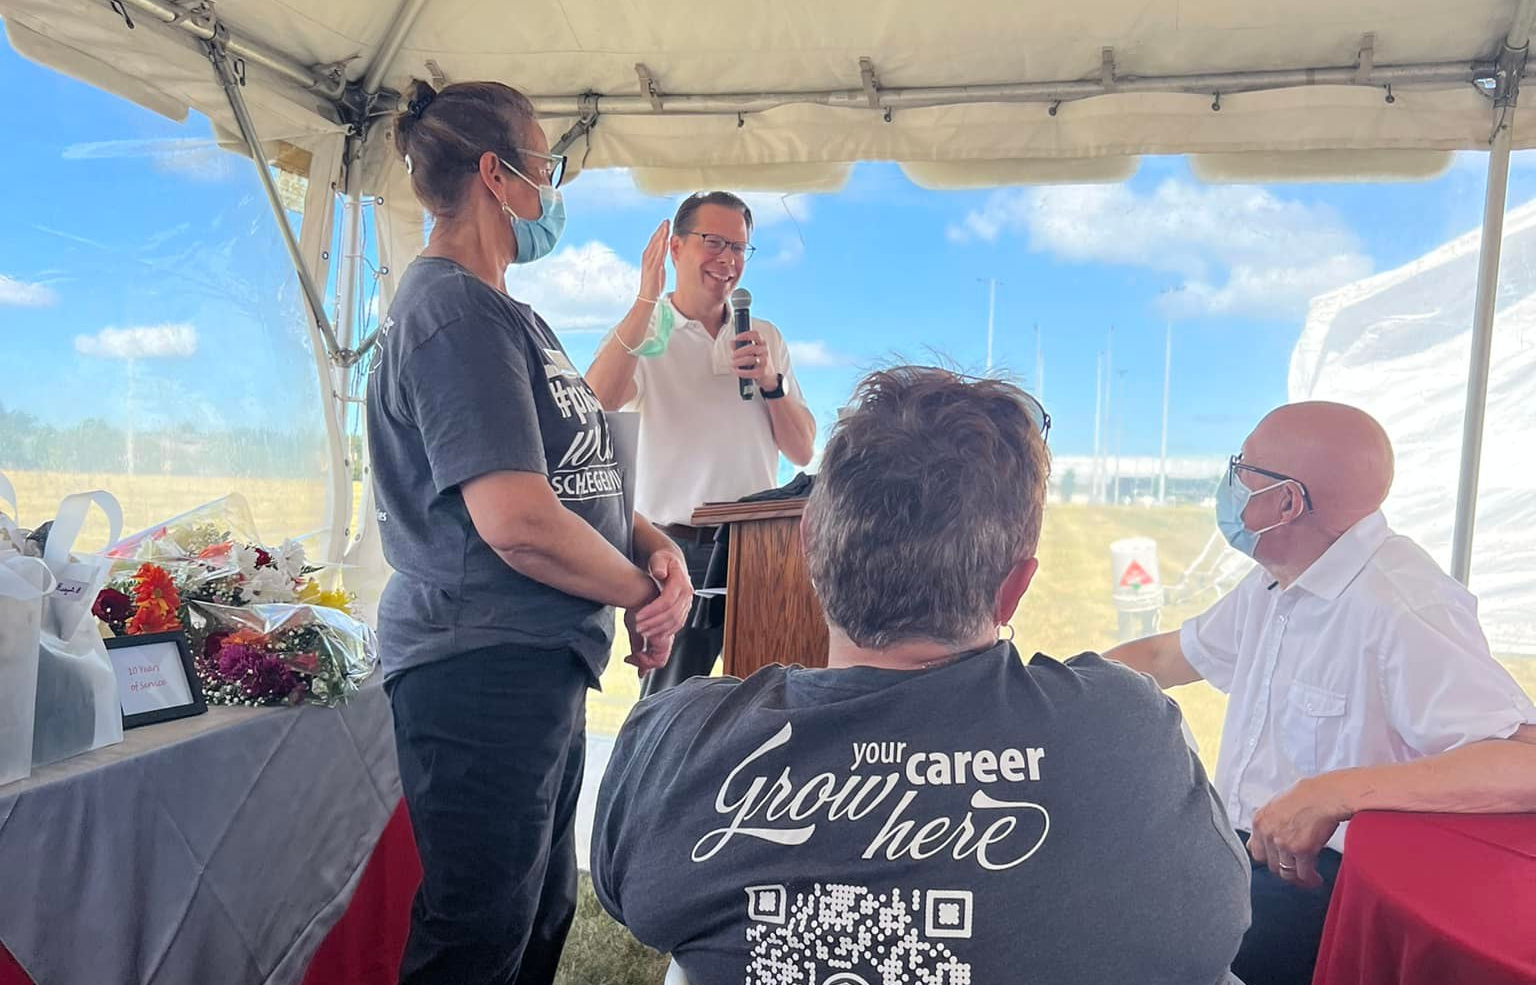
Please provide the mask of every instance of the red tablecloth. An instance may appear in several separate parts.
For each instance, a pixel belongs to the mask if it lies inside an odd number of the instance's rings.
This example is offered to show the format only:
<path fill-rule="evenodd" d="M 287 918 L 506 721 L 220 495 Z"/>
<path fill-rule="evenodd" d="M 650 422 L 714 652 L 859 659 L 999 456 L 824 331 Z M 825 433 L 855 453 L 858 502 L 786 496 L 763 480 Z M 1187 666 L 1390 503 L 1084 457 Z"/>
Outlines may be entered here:
<path fill-rule="evenodd" d="M 408 932 L 410 904 L 422 874 L 406 810 L 402 802 L 384 829 L 360 880 L 348 908 L 317 951 L 303 979 L 303 985 L 394 985 Z M 30 978 L 4 947 L 0 945 L 0 985 L 33 985 Z"/>
<path fill-rule="evenodd" d="M 1469 815 L 1366 813 L 1350 821 L 1344 860 L 1333 894 L 1313 985 L 1531 985 L 1536 982 L 1536 815 Z"/>

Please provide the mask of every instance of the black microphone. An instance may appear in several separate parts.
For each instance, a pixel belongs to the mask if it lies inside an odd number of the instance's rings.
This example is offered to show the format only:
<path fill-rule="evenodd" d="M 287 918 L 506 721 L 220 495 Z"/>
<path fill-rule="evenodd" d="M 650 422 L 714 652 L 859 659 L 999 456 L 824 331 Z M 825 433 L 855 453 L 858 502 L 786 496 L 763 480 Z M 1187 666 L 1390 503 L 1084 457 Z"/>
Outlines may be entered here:
<path fill-rule="evenodd" d="M 734 332 L 738 337 L 751 330 L 751 320 L 749 312 L 751 301 L 751 293 L 743 288 L 737 288 L 731 293 L 729 303 L 733 314 Z M 752 400 L 754 385 L 750 379 L 740 378 L 739 383 L 740 397 L 744 400 Z M 746 343 L 738 342 L 735 347 L 739 348 Z"/>

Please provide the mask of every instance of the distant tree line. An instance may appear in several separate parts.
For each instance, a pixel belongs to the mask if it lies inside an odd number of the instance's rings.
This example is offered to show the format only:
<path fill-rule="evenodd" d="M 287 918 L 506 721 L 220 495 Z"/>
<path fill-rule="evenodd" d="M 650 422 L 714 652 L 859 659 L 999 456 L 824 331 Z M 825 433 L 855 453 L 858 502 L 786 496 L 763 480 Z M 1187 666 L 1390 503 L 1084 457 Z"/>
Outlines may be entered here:
<path fill-rule="evenodd" d="M 31 414 L 0 405 L 0 470 L 25 470 L 214 476 L 229 475 L 278 478 L 308 478 L 322 473 L 326 465 L 325 437 L 318 424 L 313 430 L 294 431 L 260 428 L 208 429 L 191 420 L 162 428 L 126 430 L 118 423 L 92 417 L 67 426 L 50 425 Z M 354 439 L 352 461 L 360 462 L 360 442 Z"/>

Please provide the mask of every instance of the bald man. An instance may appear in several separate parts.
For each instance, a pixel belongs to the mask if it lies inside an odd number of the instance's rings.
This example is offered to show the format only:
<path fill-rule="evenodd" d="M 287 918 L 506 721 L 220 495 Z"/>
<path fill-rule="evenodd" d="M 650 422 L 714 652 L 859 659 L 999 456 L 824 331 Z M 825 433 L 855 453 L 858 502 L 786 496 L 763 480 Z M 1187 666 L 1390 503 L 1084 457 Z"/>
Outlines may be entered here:
<path fill-rule="evenodd" d="M 1304 985 L 1311 980 L 1332 885 L 1341 860 L 1346 822 L 1356 811 L 1536 812 L 1536 708 L 1494 658 L 1476 620 L 1476 600 L 1412 541 L 1391 531 L 1379 509 L 1393 482 L 1393 453 L 1387 434 L 1369 414 L 1338 403 L 1308 402 L 1283 406 L 1263 419 L 1233 458 L 1217 496 L 1217 521 L 1229 542 L 1259 563 L 1234 590 L 1179 630 L 1124 644 L 1105 655 L 1151 675 L 1164 688 L 1204 679 L 1230 696 L 1215 784 L 1252 859 L 1253 920 L 1232 970 L 1248 985 Z"/>

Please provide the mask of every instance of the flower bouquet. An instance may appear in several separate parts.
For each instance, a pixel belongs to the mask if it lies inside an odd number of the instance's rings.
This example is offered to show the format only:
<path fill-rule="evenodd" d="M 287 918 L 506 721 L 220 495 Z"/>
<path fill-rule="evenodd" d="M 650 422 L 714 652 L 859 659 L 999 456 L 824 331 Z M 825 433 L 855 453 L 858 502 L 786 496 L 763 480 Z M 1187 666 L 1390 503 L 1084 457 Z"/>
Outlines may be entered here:
<path fill-rule="evenodd" d="M 259 705 L 310 703 L 334 706 L 350 698 L 377 666 L 374 635 L 369 627 L 338 609 L 304 604 L 264 604 L 240 607 L 195 601 L 188 603 L 186 631 L 194 646 L 195 662 L 209 703 Z"/>
<path fill-rule="evenodd" d="M 228 605 L 305 602 L 350 610 L 351 597 L 337 589 L 325 590 L 312 576 L 323 569 L 308 564 L 303 545 L 287 539 L 278 547 L 263 546 L 255 534 L 248 505 L 240 494 L 232 494 L 117 542 L 107 553 L 119 562 L 114 569 L 119 576 L 147 561 L 171 572 L 182 593 L 196 599 Z"/>
<path fill-rule="evenodd" d="M 115 561 L 112 578 L 97 597 L 93 612 L 117 636 L 180 630 L 186 635 L 209 704 L 279 704 L 306 701 L 330 705 L 346 700 L 377 663 L 371 630 L 353 615 L 354 597 L 335 584 L 324 588 L 316 576 L 322 569 L 307 562 L 303 545 L 288 539 L 276 548 L 258 542 L 245 500 L 236 493 L 118 542 L 107 552 Z"/>

